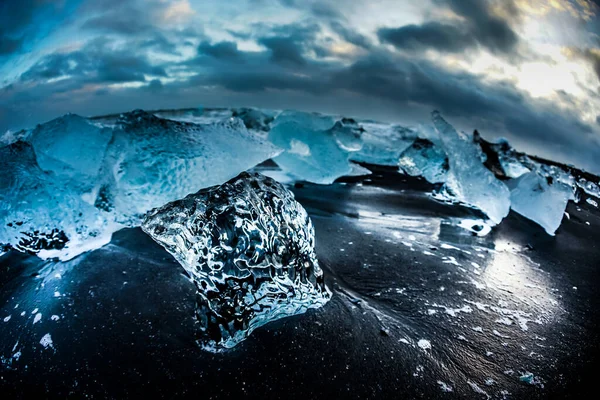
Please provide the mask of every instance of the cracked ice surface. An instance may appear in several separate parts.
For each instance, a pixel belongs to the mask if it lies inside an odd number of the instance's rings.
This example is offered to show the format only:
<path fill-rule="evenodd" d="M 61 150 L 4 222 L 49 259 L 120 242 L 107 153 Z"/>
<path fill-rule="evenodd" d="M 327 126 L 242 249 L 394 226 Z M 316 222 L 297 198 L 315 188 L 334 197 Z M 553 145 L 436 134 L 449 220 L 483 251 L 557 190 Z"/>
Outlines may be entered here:
<path fill-rule="evenodd" d="M 213 351 L 234 346 L 247 337 L 254 329 L 276 319 L 302 313 L 311 308 L 322 307 L 332 295 L 324 284 L 323 275 L 314 251 L 314 229 L 306 212 L 290 191 L 274 180 L 256 173 L 244 173 L 220 186 L 208 188 L 149 212 L 142 225 L 142 229 L 174 256 L 192 278 L 200 294 L 197 312 L 202 332 L 199 342 L 208 350 Z"/>

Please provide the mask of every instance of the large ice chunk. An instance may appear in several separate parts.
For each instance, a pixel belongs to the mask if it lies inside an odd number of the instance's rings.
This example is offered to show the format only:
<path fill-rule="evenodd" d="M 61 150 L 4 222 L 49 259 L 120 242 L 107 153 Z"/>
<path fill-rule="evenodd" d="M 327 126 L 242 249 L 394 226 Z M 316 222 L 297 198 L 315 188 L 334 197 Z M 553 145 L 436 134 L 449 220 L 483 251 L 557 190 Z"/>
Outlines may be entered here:
<path fill-rule="evenodd" d="M 29 140 L 33 147 L 40 167 L 45 171 L 52 171 L 59 175 L 67 175 L 67 177 L 76 177 L 88 184 L 94 181 L 97 177 L 103 162 L 107 146 L 112 137 L 111 129 L 98 126 L 87 119 L 74 114 L 68 114 L 38 126 L 32 130 Z"/>
<path fill-rule="evenodd" d="M 280 150 L 267 141 L 249 133 L 240 119 L 231 118 L 221 122 L 203 125 L 173 121 L 159 118 L 151 114 L 139 110 L 121 116 L 116 122 L 112 141 L 109 145 L 103 171 L 104 180 L 100 186 L 96 203 L 109 210 L 114 210 L 119 222 L 136 225 L 139 217 L 149 210 L 203 188 L 222 183 L 261 162 L 279 154 Z"/>
<path fill-rule="evenodd" d="M 349 155 L 362 147 L 362 143 L 360 138 L 362 131 L 355 121 L 350 119 L 343 119 L 337 122 L 331 117 L 318 114 L 312 114 L 286 111 L 279 115 L 272 124 L 268 137 L 271 142 L 286 151 L 273 160 L 285 171 L 299 179 L 321 184 L 331 184 L 336 178 L 352 173 L 352 168 L 349 162 Z"/>
<path fill-rule="evenodd" d="M 314 230 L 306 211 L 294 198 L 293 194 L 276 181 L 256 173 L 243 173 L 223 185 L 208 188 L 149 212 L 141 228 L 165 248 L 179 261 L 195 283 L 200 295 L 197 313 L 202 331 L 200 342 L 208 349 L 213 351 L 234 346 L 245 338 L 256 328 L 276 319 L 305 312 L 308 308 L 316 308 L 325 304 L 331 296 L 323 281 L 323 275 L 314 251 Z"/>
<path fill-rule="evenodd" d="M 442 144 L 449 160 L 449 171 L 445 186 L 446 191 L 465 204 L 470 205 L 484 212 L 493 223 L 498 224 L 508 214 L 510 207 L 510 193 L 506 185 L 497 179 L 492 172 L 483 165 L 481 148 L 473 142 L 471 138 L 464 134 L 458 132 L 442 118 L 439 112 L 435 111 L 431 115 L 435 127 L 439 133 Z"/>
<path fill-rule="evenodd" d="M 512 209 L 527 218 L 537 223 L 545 229 L 548 234 L 553 235 L 560 225 L 562 221 L 567 204 L 573 193 L 572 188 L 565 184 L 548 177 L 541 176 L 535 172 L 531 172 L 523 175 L 510 184 L 512 188 L 511 193 L 511 205 Z"/>
<path fill-rule="evenodd" d="M 34 150 L 29 143 L 19 141 L 8 146 L 0 148 L 0 215 L 1 224 L 0 228 L 0 244 L 9 245 L 18 250 L 37 254 L 44 258 L 53 257 L 68 259 L 90 248 L 100 247 L 110 241 L 110 233 L 117 229 L 107 218 L 105 214 L 84 201 L 80 192 L 66 181 L 58 179 L 55 173 L 42 171 L 37 162 Z"/>
<path fill-rule="evenodd" d="M 363 145 L 361 149 L 350 156 L 353 161 L 390 166 L 396 166 L 401 155 L 414 141 L 417 137 L 417 132 L 409 128 L 398 125 L 392 125 L 368 121 L 360 122 L 364 131 L 362 135 Z"/>
<path fill-rule="evenodd" d="M 401 156 L 398 164 L 401 170 L 407 174 L 413 176 L 421 176 L 431 183 L 440 183 L 445 182 L 449 168 L 448 159 L 443 149 L 426 139 L 416 139 L 411 146 L 404 151 Z"/>
<path fill-rule="evenodd" d="M 70 114 L 41 125 L 15 136 L 22 139 L 0 149 L 0 167 L 3 173 L 0 179 L 0 215 L 5 222 L 0 229 L 0 245 L 13 247 L 18 250 L 37 253 L 41 257 L 56 257 L 65 260 L 108 243 L 113 232 L 125 226 L 138 226 L 144 213 L 151 209 L 194 192 L 201 188 L 224 182 L 245 170 L 281 152 L 269 142 L 250 133 L 239 118 L 228 118 L 218 123 L 204 124 L 184 123 L 163 119 L 142 111 L 135 111 L 116 118 L 110 117 L 92 120 Z"/>

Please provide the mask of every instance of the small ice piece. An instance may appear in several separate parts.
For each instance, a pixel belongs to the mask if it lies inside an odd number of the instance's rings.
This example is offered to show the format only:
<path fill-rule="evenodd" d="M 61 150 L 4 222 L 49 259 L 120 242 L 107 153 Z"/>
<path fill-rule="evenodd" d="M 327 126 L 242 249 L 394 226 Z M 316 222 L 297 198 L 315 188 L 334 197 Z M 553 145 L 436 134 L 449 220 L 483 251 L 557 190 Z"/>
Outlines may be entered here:
<path fill-rule="evenodd" d="M 33 323 L 34 324 L 38 323 L 41 319 L 42 318 L 42 314 L 41 313 L 37 313 L 34 318 Z"/>
<path fill-rule="evenodd" d="M 560 225 L 564 215 L 568 201 L 571 198 L 572 192 L 571 188 L 559 182 L 541 176 L 534 172 L 531 172 L 523 175 L 515 181 L 510 183 L 512 187 L 511 194 L 511 208 L 518 213 L 542 226 L 548 234 L 553 235 Z"/>
<path fill-rule="evenodd" d="M 416 139 L 411 146 L 406 149 L 399 158 L 399 167 L 407 174 L 411 176 L 421 176 L 431 183 L 440 183 L 445 182 L 447 173 L 449 168 L 448 159 L 443 149 L 440 148 L 430 141 L 426 139 Z"/>
<path fill-rule="evenodd" d="M 478 219 L 462 219 L 458 224 L 458 226 L 471 232 L 476 235 L 481 237 L 485 236 L 490 233 L 492 228 L 484 220 Z"/>
<path fill-rule="evenodd" d="M 458 132 L 442 118 L 439 112 L 433 111 L 432 118 L 434 125 L 439 133 L 446 153 L 449 159 L 449 171 L 445 186 L 446 191 L 450 193 L 462 202 L 483 211 L 494 224 L 499 224 L 508 213 L 510 208 L 510 193 L 506 185 L 497 179 L 492 172 L 483 165 L 481 148 L 466 135 Z"/>
<path fill-rule="evenodd" d="M 49 348 L 53 348 L 53 341 L 50 334 L 48 333 L 41 338 L 40 343 L 45 349 Z"/>
<path fill-rule="evenodd" d="M 509 143 L 506 139 L 502 138 L 493 143 L 485 142 L 479 135 L 477 138 L 479 143 L 485 143 L 495 154 L 503 175 L 508 178 L 517 178 L 535 169 L 535 164 L 527 155 L 517 152 Z"/>
<path fill-rule="evenodd" d="M 362 129 L 354 120 L 344 118 L 336 122 L 332 117 L 314 114 L 286 111 L 279 115 L 272 124 L 268 137 L 273 144 L 285 150 L 282 154 L 273 159 L 283 170 L 299 179 L 320 184 L 331 184 L 336 178 L 352 173 L 352 167 L 349 162 L 349 157 L 351 153 L 361 149 L 362 145 L 361 137 Z"/>
<path fill-rule="evenodd" d="M 431 345 L 430 341 L 429 341 L 425 339 L 420 339 L 417 344 L 423 350 L 430 350 L 432 346 Z"/>
<path fill-rule="evenodd" d="M 588 198 L 587 197 L 586 202 L 589 204 L 597 208 L 598 207 L 598 203 L 594 200 L 592 198 Z"/>
<path fill-rule="evenodd" d="M 440 389 L 444 392 L 452 392 L 453 390 L 453 388 L 449 385 L 442 381 L 438 380 L 437 382 L 440 387 Z"/>
<path fill-rule="evenodd" d="M 247 337 L 254 329 L 276 319 L 302 313 L 308 309 L 322 307 L 332 295 L 324 284 L 323 275 L 314 251 L 314 229 L 306 211 L 294 198 L 292 193 L 276 181 L 256 173 L 244 173 L 220 186 L 208 188 L 149 212 L 142 224 L 142 229 L 166 249 L 179 261 L 195 283 L 199 293 L 197 314 L 201 329 L 200 343 L 209 351 L 231 348 Z"/>
<path fill-rule="evenodd" d="M 529 372 L 526 372 L 520 376 L 519 379 L 522 383 L 523 382 L 530 384 L 534 384 L 535 382 L 535 377 L 533 373 Z"/>

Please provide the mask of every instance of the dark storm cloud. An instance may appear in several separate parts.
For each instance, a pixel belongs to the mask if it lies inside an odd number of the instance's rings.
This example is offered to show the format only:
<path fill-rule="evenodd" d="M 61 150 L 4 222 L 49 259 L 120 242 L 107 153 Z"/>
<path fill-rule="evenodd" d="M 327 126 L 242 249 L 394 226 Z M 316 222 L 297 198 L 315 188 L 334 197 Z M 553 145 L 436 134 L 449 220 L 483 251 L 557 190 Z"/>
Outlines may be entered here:
<path fill-rule="evenodd" d="M 204 86 L 218 85 L 229 91 L 244 93 L 265 93 L 271 91 L 303 92 L 310 95 L 339 95 L 341 103 L 349 92 L 356 98 L 388 101 L 399 109 L 417 106 L 427 110 L 438 109 L 451 118 L 463 118 L 485 122 L 485 126 L 497 128 L 518 137 L 525 137 L 548 148 L 575 148 L 572 138 L 564 132 L 579 132 L 581 148 L 594 149 L 596 155 L 600 155 L 600 150 L 592 137 L 592 128 L 580 122 L 576 116 L 557 110 L 555 106 L 538 101 L 523 94 L 508 83 L 487 84 L 474 74 L 452 72 L 434 63 L 380 50 L 372 52 L 349 65 L 318 62 L 302 57 L 301 49 L 311 52 L 316 45 L 310 35 L 300 36 L 293 41 L 287 36 L 282 37 L 280 43 L 293 43 L 285 57 L 272 57 L 272 45 L 262 52 L 242 52 L 230 43 L 205 44 L 200 46 L 202 54 L 211 54 L 219 59 L 219 65 L 199 61 L 203 70 L 185 85 Z M 302 74 L 296 73 L 300 62 Z"/>
<path fill-rule="evenodd" d="M 70 1 L 66 0 L 61 2 L 49 0 L 4 0 L 0 2 L 0 56 L 7 56 L 11 54 L 26 50 L 26 46 L 37 40 L 41 37 L 55 25 L 59 23 L 71 9 L 77 5 L 80 1 Z"/>
<path fill-rule="evenodd" d="M 431 22 L 420 25 L 408 25 L 397 28 L 383 28 L 378 31 L 378 37 L 382 42 L 391 44 L 400 49 L 421 51 L 425 48 L 433 48 L 439 51 L 455 52 L 459 52 L 463 51 L 467 48 L 475 46 L 477 43 L 473 35 L 459 27 L 437 22 Z"/>
<path fill-rule="evenodd" d="M 384 115 L 402 118 L 414 110 L 428 112 L 437 108 L 451 119 L 466 121 L 491 136 L 506 134 L 525 138 L 543 148 L 563 148 L 565 153 L 585 152 L 590 160 L 581 158 L 583 165 L 594 165 L 593 157 L 600 157 L 600 150 L 592 135 L 594 128 L 583 124 L 578 117 L 555 105 L 531 98 L 509 83 L 491 83 L 482 77 L 469 73 L 446 69 L 442 64 L 420 58 L 422 51 L 429 48 L 454 53 L 484 49 L 504 57 L 521 51 L 520 44 L 511 26 L 520 20 L 508 2 L 503 2 L 505 20 L 493 13 L 489 1 L 467 0 L 432 0 L 438 5 L 452 10 L 460 19 L 424 22 L 420 25 L 381 28 L 375 32 L 380 41 L 406 51 L 395 51 L 362 35 L 332 3 L 280 0 L 288 6 L 303 12 L 303 17 L 291 24 L 281 25 L 265 22 L 235 27 L 235 31 L 222 29 L 232 35 L 229 40 L 216 40 L 203 34 L 199 24 L 158 27 L 164 2 L 157 0 L 151 2 L 104 0 L 97 4 L 88 3 L 92 11 L 81 27 L 82 32 L 96 37 L 79 50 L 47 54 L 25 71 L 13 85 L 0 90 L 0 105 L 9 110 L 36 106 L 52 110 L 55 104 L 78 107 L 82 98 L 89 103 L 90 113 L 97 113 L 98 107 L 109 111 L 112 99 L 121 99 L 114 104 L 156 108 L 159 100 L 170 107 L 185 98 L 194 104 L 205 92 L 209 98 L 247 99 L 249 105 L 259 105 L 258 101 L 277 99 L 281 108 L 290 107 L 290 99 L 302 99 L 304 109 L 316 108 L 314 99 L 329 99 L 329 108 L 314 111 L 336 112 L 347 105 L 383 116 L 376 108 L 383 105 L 390 111 Z M 359 51 L 337 54 L 331 48 L 341 40 L 358 47 Z M 600 61 L 589 50 L 584 56 L 600 72 Z M 241 40 L 259 45 L 259 50 L 250 51 L 234 40 Z M 139 87 L 124 87 L 110 84 L 128 82 L 144 83 Z M 160 56 L 160 62 L 151 58 L 157 53 L 179 55 L 178 59 Z M 196 53 L 187 60 L 180 56 L 193 48 L 184 46 L 194 46 Z M 3 42 L 5 48 L 10 49 L 19 43 Z M 146 6 L 151 9 L 148 13 L 138 12 Z M 98 33 L 106 35 L 106 39 L 98 40 Z M 569 100 L 563 93 L 561 105 Z M 577 132 L 577 141 L 573 140 L 572 132 Z M 169 80 L 156 79 L 169 76 Z"/>
<path fill-rule="evenodd" d="M 457 14 L 467 19 L 470 30 L 472 33 L 482 45 L 493 51 L 506 52 L 510 52 L 517 43 L 518 37 L 509 24 L 509 22 L 493 14 L 490 9 L 490 2 L 478 0 L 440 0 L 445 3 Z M 512 4 L 512 0 L 503 0 L 503 5 L 505 9 L 513 18 L 516 17 L 516 7 Z"/>
<path fill-rule="evenodd" d="M 283 37 L 271 36 L 273 37 L 262 38 L 257 41 L 271 51 L 271 58 L 273 62 L 282 64 L 305 65 L 306 61 L 303 56 L 303 49 L 300 43 L 296 38 L 290 37 Z"/>
<path fill-rule="evenodd" d="M 377 33 L 380 41 L 391 44 L 397 48 L 403 50 L 422 51 L 427 48 L 432 48 L 444 52 L 461 52 L 473 47 L 480 46 L 497 53 L 509 53 L 514 50 L 518 42 L 518 37 L 510 26 L 509 22 L 491 13 L 489 2 L 478 0 L 438 0 L 439 5 L 448 7 L 459 16 L 463 17 L 466 21 L 428 22 L 418 25 L 408 25 L 395 28 L 380 28 Z M 511 12 L 515 12 L 511 6 L 512 2 L 506 2 L 504 6 Z"/>
<path fill-rule="evenodd" d="M 600 52 L 593 52 L 587 49 L 584 53 L 584 57 L 589 61 L 592 66 L 597 77 L 600 81 Z"/>
<path fill-rule="evenodd" d="M 83 49 L 66 53 L 56 53 L 45 56 L 20 76 L 21 82 L 43 82 L 49 79 L 67 77 L 75 83 L 82 85 L 88 83 L 107 83 L 140 82 L 145 81 L 145 75 L 165 77 L 167 74 L 163 67 L 151 65 L 146 57 L 133 54 L 129 51 L 121 49 L 113 49 L 105 41 L 99 41 L 90 44 Z"/>
<path fill-rule="evenodd" d="M 217 59 L 234 60 L 238 61 L 242 59 L 242 53 L 238 49 L 236 42 L 231 42 L 225 41 L 212 44 L 206 41 L 200 43 L 198 49 L 198 53 L 210 56 Z"/>
<path fill-rule="evenodd" d="M 333 31 L 337 33 L 342 39 L 356 46 L 361 47 L 368 50 L 372 48 L 373 46 L 370 39 L 354 30 L 346 24 L 339 20 L 329 20 L 329 25 Z"/>

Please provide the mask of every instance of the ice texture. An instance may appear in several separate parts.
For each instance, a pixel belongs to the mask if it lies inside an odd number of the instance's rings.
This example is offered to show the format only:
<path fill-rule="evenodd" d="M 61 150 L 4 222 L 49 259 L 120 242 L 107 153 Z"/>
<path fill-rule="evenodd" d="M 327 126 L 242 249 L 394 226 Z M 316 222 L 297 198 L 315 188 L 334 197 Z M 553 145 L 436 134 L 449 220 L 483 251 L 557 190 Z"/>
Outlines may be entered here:
<path fill-rule="evenodd" d="M 250 134 L 241 120 L 234 118 L 211 124 L 193 124 L 162 119 L 143 111 L 135 111 L 119 117 L 113 131 L 113 138 L 108 148 L 103 171 L 104 180 L 99 190 L 98 204 L 106 204 L 109 209 L 114 209 L 119 222 L 136 225 L 139 217 L 149 210 L 203 188 L 222 183 L 253 166 L 278 154 L 280 150 L 266 141 Z"/>
<path fill-rule="evenodd" d="M 549 177 L 541 176 L 535 172 L 531 172 L 521 176 L 511 184 L 513 187 L 511 191 L 511 206 L 514 211 L 535 222 L 544 228 L 548 234 L 554 235 L 561 223 L 568 202 L 572 197 L 572 189 L 567 185 Z"/>
<path fill-rule="evenodd" d="M 443 119 L 439 112 L 434 111 L 431 116 L 435 127 L 439 133 L 442 144 L 449 160 L 449 170 L 445 186 L 446 191 L 460 201 L 483 211 L 494 224 L 498 224 L 508 214 L 510 207 L 510 192 L 506 185 L 497 179 L 492 172 L 483 165 L 481 148 L 466 135 L 458 132 L 448 123 Z"/>
<path fill-rule="evenodd" d="M 37 254 L 44 258 L 49 257 L 71 258 L 81 252 L 81 248 L 98 247 L 110 242 L 110 234 L 106 235 L 105 230 L 114 228 L 105 214 L 84 201 L 78 187 L 70 185 L 68 181 L 59 179 L 55 173 L 43 171 L 38 164 L 33 147 L 28 143 L 19 141 L 0 149 L 0 216 L 2 223 L 0 227 L 0 243 L 11 246 L 17 250 Z"/>
<path fill-rule="evenodd" d="M 181 200 L 174 201 L 148 213 L 141 228 L 176 258 L 191 277 L 200 293 L 197 314 L 201 329 L 200 342 L 204 348 L 213 351 L 233 347 L 248 336 L 254 329 L 276 319 L 301 313 L 311 308 L 322 307 L 332 295 L 324 284 L 323 275 L 314 251 L 315 238 L 312 224 L 306 212 L 290 191 L 274 180 L 257 173 L 243 173 L 222 185 L 204 189 Z"/>
<path fill-rule="evenodd" d="M 286 111 L 277 116 L 271 125 L 268 138 L 276 146 L 286 150 L 273 160 L 285 171 L 298 179 L 320 184 L 329 184 L 339 177 L 349 174 L 352 170 L 349 160 L 350 154 L 362 148 L 361 135 L 362 131 L 355 121 L 350 119 L 343 119 L 336 122 L 334 118 L 317 114 Z"/>
<path fill-rule="evenodd" d="M 427 139 L 416 139 L 411 146 L 406 149 L 402 154 L 399 160 L 398 164 L 401 170 L 407 174 L 413 176 L 421 176 L 431 183 L 440 183 L 445 182 L 449 167 L 448 162 L 448 158 L 443 150 Z"/>
<path fill-rule="evenodd" d="M 411 146 L 417 137 L 417 132 L 409 128 L 398 125 L 391 125 L 368 121 L 359 123 L 364 130 L 362 136 L 363 144 L 362 149 L 350 155 L 352 161 L 389 166 L 396 166 L 401 155 L 405 150 Z"/>
<path fill-rule="evenodd" d="M 40 168 L 46 171 L 51 171 L 58 175 L 66 175 L 71 178 L 76 177 L 82 182 L 89 185 L 98 176 L 108 144 L 113 134 L 110 129 L 101 127 L 82 117 L 74 114 L 68 114 L 42 125 L 38 125 L 30 134 L 29 141 L 33 146 Z"/>
<path fill-rule="evenodd" d="M 203 188 L 224 182 L 259 163 L 276 155 L 281 151 L 266 140 L 250 133 L 239 118 L 227 118 L 216 123 L 202 124 L 178 122 L 160 118 L 143 111 L 135 111 L 118 116 L 92 120 L 69 114 L 13 136 L 21 140 L 0 148 L 0 167 L 3 173 L 0 179 L 0 215 L 4 223 L 0 227 L 0 246 L 38 254 L 41 258 L 55 257 L 65 260 L 108 243 L 113 232 L 124 227 L 140 226 L 142 216 L 149 210 Z"/>

